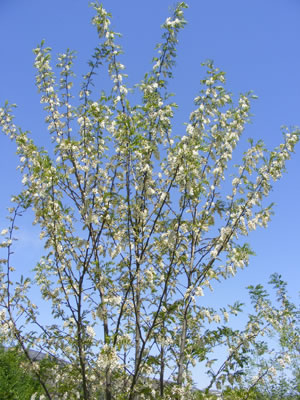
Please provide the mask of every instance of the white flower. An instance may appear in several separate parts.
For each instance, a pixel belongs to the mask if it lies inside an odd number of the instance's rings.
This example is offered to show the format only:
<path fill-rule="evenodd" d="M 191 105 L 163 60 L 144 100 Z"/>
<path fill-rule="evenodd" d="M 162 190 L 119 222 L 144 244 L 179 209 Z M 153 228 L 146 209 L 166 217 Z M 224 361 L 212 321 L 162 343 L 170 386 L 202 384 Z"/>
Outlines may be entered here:
<path fill-rule="evenodd" d="M 6 312 L 3 308 L 1 311 L 0 309 L 0 322 L 1 320 L 4 321 L 6 320 Z"/>
<path fill-rule="evenodd" d="M 216 249 L 215 249 L 211 251 L 210 254 L 212 258 L 216 258 L 218 254 L 218 250 Z"/>
<path fill-rule="evenodd" d="M 270 373 L 274 376 L 278 375 L 277 374 L 277 370 L 273 367 L 272 366 L 269 370 Z"/>
<path fill-rule="evenodd" d="M 213 317 L 213 320 L 217 323 L 221 322 L 219 321 L 221 320 L 219 315 L 217 314 L 216 313 Z"/>
<path fill-rule="evenodd" d="M 195 295 L 198 296 L 204 296 L 204 293 L 201 287 L 199 286 L 198 286 L 195 291 Z"/>
<path fill-rule="evenodd" d="M 284 357 L 284 361 L 286 364 L 290 364 L 291 363 L 291 359 L 289 355 L 287 354 L 285 354 Z"/>
<path fill-rule="evenodd" d="M 229 319 L 229 315 L 228 312 L 225 311 L 223 314 L 225 320 L 227 323 Z"/>
<path fill-rule="evenodd" d="M 248 226 L 250 230 L 255 230 L 256 229 L 256 225 L 254 221 L 253 220 L 249 220 L 251 221 L 248 221 Z"/>
<path fill-rule="evenodd" d="M 91 337 L 93 337 L 91 338 L 95 337 L 95 332 L 93 328 L 94 327 L 88 326 L 87 325 L 86 330 L 87 334 Z"/>
<path fill-rule="evenodd" d="M 214 133 L 217 131 L 217 125 L 213 125 L 211 129 L 211 132 Z"/>
<path fill-rule="evenodd" d="M 232 181 L 232 186 L 237 186 L 240 182 L 239 178 L 235 177 Z"/>

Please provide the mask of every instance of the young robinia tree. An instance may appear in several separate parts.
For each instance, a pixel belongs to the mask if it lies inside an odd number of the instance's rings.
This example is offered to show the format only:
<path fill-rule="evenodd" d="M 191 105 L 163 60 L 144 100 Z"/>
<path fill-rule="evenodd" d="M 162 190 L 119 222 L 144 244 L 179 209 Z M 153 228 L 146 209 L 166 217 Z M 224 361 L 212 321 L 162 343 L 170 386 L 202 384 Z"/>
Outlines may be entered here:
<path fill-rule="evenodd" d="M 278 274 L 272 274 L 270 282 L 276 291 L 276 302 L 271 303 L 269 295 L 265 289 L 260 285 L 254 287 L 249 285 L 250 296 L 256 312 L 255 315 L 250 315 L 249 318 L 253 324 L 256 321 L 260 324 L 260 333 L 256 338 L 255 342 L 251 344 L 251 354 L 248 358 L 239 384 L 234 387 L 227 387 L 223 393 L 224 399 L 237 400 L 274 400 L 278 399 L 295 400 L 300 396 L 299 375 L 300 365 L 299 361 L 300 312 L 288 297 L 287 292 L 286 284 Z"/>
<path fill-rule="evenodd" d="M 104 399 L 108 400 L 167 399 L 191 399 L 201 395 L 192 388 L 191 367 L 200 363 L 205 363 L 211 380 L 206 391 L 216 386 L 222 390 L 238 381 L 248 359 L 247 355 L 257 337 L 272 325 L 287 321 L 289 311 L 263 314 L 268 320 L 261 319 L 261 296 L 256 297 L 258 308 L 242 331 L 232 330 L 221 322 L 240 310 L 240 303 L 218 312 L 208 307 L 202 296 L 213 283 L 234 276 L 237 270 L 247 265 L 252 250 L 238 239 L 258 226 L 267 226 L 272 208 L 263 204 L 272 187 L 271 181 L 279 179 L 298 139 L 298 132 L 284 132 L 284 142 L 272 152 L 267 151 L 262 142 L 251 143 L 225 192 L 222 186 L 230 160 L 249 117 L 249 95 L 241 95 L 236 106 L 224 87 L 225 75 L 210 62 L 206 63 L 207 77 L 203 80 L 184 135 L 174 136 L 171 123 L 176 104 L 170 101 L 167 86 L 175 60 L 178 33 L 185 24 L 183 10 L 188 6 L 181 1 L 162 26 L 164 31 L 152 69 L 135 88 L 137 94 L 131 100 L 141 99 L 139 104 L 131 104 L 124 81 L 124 66 L 118 61 L 122 50 L 116 42 L 119 35 L 110 29 L 110 16 L 99 3 L 92 3 L 96 14 L 92 21 L 98 31 L 99 43 L 93 54 L 78 99 L 72 96 L 73 63 L 74 55 L 69 51 L 59 56 L 57 67 L 61 77 L 57 80 L 51 66 L 51 52 L 43 43 L 35 49 L 36 83 L 47 114 L 46 121 L 53 142 L 49 150 L 38 148 L 28 134 L 13 123 L 12 106 L 6 104 L 0 111 L 0 122 L 3 132 L 16 142 L 24 188 L 21 193 L 13 198 L 10 227 L 2 232 L 6 238 L 2 245 L 8 252 L 2 263 L 0 302 L 2 310 L 2 331 L 7 341 L 18 342 L 26 355 L 31 347 L 64 360 L 53 367 L 45 381 L 36 364 L 33 369 L 43 388 L 45 399 Z M 16 218 L 28 209 L 34 210 L 35 222 L 40 227 L 46 255 L 35 265 L 35 279 L 24 278 L 13 284 L 11 257 Z M 46 327 L 40 323 L 38 310 L 30 298 L 30 287 L 39 286 L 42 297 L 52 308 L 52 321 Z M 111 93 L 102 92 L 92 99 L 93 78 L 99 67 L 106 67 L 112 82 Z M 219 345 L 224 346 L 224 359 L 214 362 L 212 350 Z"/>

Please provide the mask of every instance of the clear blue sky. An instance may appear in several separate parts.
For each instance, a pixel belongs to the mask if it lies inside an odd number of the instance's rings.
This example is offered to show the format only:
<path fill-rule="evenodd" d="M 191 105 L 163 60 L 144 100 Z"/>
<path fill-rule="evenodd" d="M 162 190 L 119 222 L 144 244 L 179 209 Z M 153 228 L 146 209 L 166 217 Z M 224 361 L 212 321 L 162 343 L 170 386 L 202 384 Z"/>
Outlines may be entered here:
<path fill-rule="evenodd" d="M 193 98 L 197 94 L 201 73 L 200 63 L 208 59 L 213 59 L 216 65 L 227 73 L 227 88 L 235 94 L 251 90 L 260 97 L 253 105 L 253 123 L 246 128 L 245 136 L 264 140 L 268 147 L 275 147 L 281 140 L 280 125 L 300 125 L 300 53 L 299 49 L 300 35 L 300 0 L 190 0 L 186 16 L 188 24 L 180 36 L 175 77 L 171 87 L 176 94 L 176 100 L 180 107 L 175 125 L 180 129 L 191 111 Z M 89 22 L 93 14 L 86 0 L 0 0 L 0 104 L 7 100 L 18 104 L 17 121 L 24 129 L 32 130 L 33 138 L 42 144 L 47 131 L 43 123 L 44 115 L 34 83 L 33 55 L 32 50 L 42 39 L 46 39 L 46 44 L 53 48 L 54 55 L 70 47 L 78 52 L 76 68 L 79 76 L 85 71 L 86 62 L 97 42 L 97 36 Z M 299 257 L 300 237 L 299 233 L 300 219 L 299 207 L 300 189 L 299 181 L 300 163 L 300 145 L 297 153 L 288 164 L 288 172 L 275 187 L 270 200 L 276 202 L 275 215 L 267 230 L 257 230 L 249 239 L 257 255 L 252 260 L 249 268 L 219 289 L 217 297 L 221 305 L 239 299 L 245 300 L 245 286 L 260 282 L 265 283 L 272 272 L 280 272 L 287 281 L 294 299 L 299 289 Z M 122 44 L 126 53 L 123 58 L 131 85 L 139 81 L 150 67 L 155 45 L 160 39 L 160 26 L 168 15 L 169 6 L 173 5 L 172 0 L 103 0 L 104 7 L 113 14 L 113 28 L 123 34 Z M 0 203 L 0 223 L 5 225 L 5 209 L 8 205 L 11 194 L 16 193 L 20 187 L 14 145 L 1 134 L 0 139 L 0 177 L 2 184 Z M 19 253 L 15 256 L 15 266 L 23 269 L 26 258 L 28 267 L 42 250 L 28 218 L 24 220 L 25 227 L 21 232 L 22 241 L 18 246 Z"/>

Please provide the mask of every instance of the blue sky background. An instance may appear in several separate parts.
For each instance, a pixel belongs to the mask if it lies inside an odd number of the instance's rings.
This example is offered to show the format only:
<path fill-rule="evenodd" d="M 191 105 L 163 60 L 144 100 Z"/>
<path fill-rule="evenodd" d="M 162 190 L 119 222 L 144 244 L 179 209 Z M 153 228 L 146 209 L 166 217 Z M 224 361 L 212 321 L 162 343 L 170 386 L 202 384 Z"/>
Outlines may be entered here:
<path fill-rule="evenodd" d="M 270 149 L 281 142 L 280 125 L 300 125 L 299 107 L 300 103 L 300 0 L 190 0 L 186 16 L 188 24 L 179 38 L 177 65 L 174 71 L 175 78 L 170 86 L 175 93 L 179 109 L 176 119 L 176 134 L 184 131 L 183 124 L 188 118 L 193 106 L 193 99 L 198 91 L 200 78 L 204 74 L 199 64 L 208 59 L 213 59 L 216 65 L 227 73 L 227 88 L 235 94 L 252 90 L 260 98 L 253 103 L 253 123 L 247 126 L 244 137 L 262 138 Z M 93 13 L 86 0 L 0 0 L 0 105 L 6 100 L 18 104 L 17 123 L 32 132 L 33 138 L 40 144 L 46 143 L 47 130 L 44 124 L 44 115 L 34 83 L 33 49 L 43 38 L 52 49 L 54 56 L 68 48 L 78 51 L 75 69 L 79 76 L 86 71 L 86 63 L 97 42 L 97 35 L 90 22 Z M 299 287 L 299 229 L 300 223 L 299 198 L 300 146 L 287 166 L 288 172 L 276 186 L 269 199 L 276 203 L 275 214 L 267 230 L 260 229 L 250 236 L 249 240 L 257 255 L 251 259 L 250 267 L 215 291 L 214 302 L 224 305 L 238 299 L 245 301 L 245 287 L 249 284 L 266 283 L 271 272 L 280 272 L 288 282 L 290 292 L 295 300 Z M 103 0 L 104 7 L 113 14 L 113 28 L 124 35 L 121 41 L 125 53 L 123 60 L 129 77 L 128 84 L 132 85 L 140 80 L 149 68 L 156 43 L 160 41 L 161 33 L 160 26 L 169 14 L 169 7 L 174 4 L 168 0 Z M 17 161 L 14 144 L 0 134 L 0 178 L 2 185 L 0 200 L 0 226 L 6 226 L 5 217 L 10 198 L 20 187 L 20 176 L 16 171 Z M 42 251 L 36 229 L 32 228 L 29 216 L 24 219 L 14 263 L 19 270 L 32 268 Z M 99 76 L 99 93 L 104 78 Z"/>

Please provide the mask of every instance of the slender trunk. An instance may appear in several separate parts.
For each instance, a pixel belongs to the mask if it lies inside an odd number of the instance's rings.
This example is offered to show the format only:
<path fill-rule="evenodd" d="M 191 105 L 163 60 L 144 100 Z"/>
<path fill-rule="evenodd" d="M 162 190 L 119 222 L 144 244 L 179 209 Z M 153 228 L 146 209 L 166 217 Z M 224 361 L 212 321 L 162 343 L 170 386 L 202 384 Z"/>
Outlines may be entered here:
<path fill-rule="evenodd" d="M 164 381 L 165 363 L 165 358 L 164 360 L 165 354 L 165 350 L 164 345 L 161 346 L 160 357 L 160 383 L 159 381 L 160 387 L 160 396 L 163 397 L 164 393 Z"/>
<path fill-rule="evenodd" d="M 84 400 L 89 400 L 89 394 L 87 384 L 86 375 L 86 371 L 85 358 L 83 352 L 81 340 L 81 335 L 80 333 L 78 337 L 79 347 L 79 358 L 81 371 L 82 379 L 83 392 Z"/>
<path fill-rule="evenodd" d="M 136 318 L 135 337 L 135 369 L 139 368 L 138 367 L 138 363 L 140 352 L 141 345 L 140 330 L 140 295 L 141 294 L 137 293 L 136 300 Z"/>
<path fill-rule="evenodd" d="M 112 378 L 111 369 L 109 365 L 106 367 L 105 376 L 105 399 L 108 400 L 112 400 Z M 103 323 L 104 328 L 105 342 L 106 343 L 108 342 L 109 332 L 107 317 L 106 311 Z"/>
<path fill-rule="evenodd" d="M 82 302 L 81 304 L 82 297 L 81 299 L 82 293 L 82 285 L 84 274 L 83 274 L 80 279 L 79 286 L 79 291 L 77 307 L 77 340 L 79 360 L 81 372 L 82 382 L 83 396 L 84 400 L 89 400 L 89 394 L 87 382 L 86 371 L 86 360 L 84 351 L 83 338 L 83 328 L 81 308 Z"/>
<path fill-rule="evenodd" d="M 159 384 L 160 396 L 163 397 L 164 393 L 164 382 L 165 364 L 165 345 L 163 344 L 161 345 L 160 354 L 160 375 Z M 165 321 L 163 321 L 162 326 L 162 331 L 165 335 Z M 167 303 L 167 290 L 164 295 L 164 301 L 166 305 Z"/>
<path fill-rule="evenodd" d="M 105 399 L 108 400 L 112 400 L 112 381 L 111 372 L 109 368 L 109 366 L 106 370 L 106 374 L 105 379 L 106 377 L 105 392 Z"/>
<path fill-rule="evenodd" d="M 107 309 L 105 304 L 103 300 L 104 300 L 105 294 L 103 289 L 104 288 L 100 286 L 98 289 L 99 291 L 101 303 L 102 310 L 103 326 L 104 340 L 105 344 L 108 344 L 109 340 L 109 329 L 108 320 Z M 105 372 L 105 400 L 112 400 L 112 376 L 110 366 L 107 366 Z"/>
<path fill-rule="evenodd" d="M 135 318 L 136 318 L 135 324 L 136 322 L 135 331 L 135 367 L 136 377 L 138 377 L 139 373 L 138 373 L 140 353 L 141 351 L 141 347 L 140 326 L 140 310 L 141 306 L 140 293 L 140 275 L 139 271 L 137 276 L 136 291 L 136 308 L 135 310 L 136 314 Z M 136 393 L 133 398 L 133 400 L 139 400 L 139 397 Z"/>
<path fill-rule="evenodd" d="M 112 378 L 111 369 L 109 365 L 106 367 L 105 376 L 105 400 L 112 400 Z M 106 344 L 108 343 L 109 333 L 108 320 L 107 315 L 107 311 L 105 305 L 103 305 L 104 309 L 103 311 L 104 316 L 103 317 L 103 326 L 105 342 Z M 102 295 L 101 297 L 103 297 L 103 292 Z"/>
<path fill-rule="evenodd" d="M 177 384 L 182 387 L 183 381 L 183 377 L 185 361 L 185 350 L 187 331 L 187 311 L 185 307 L 183 318 L 183 322 L 181 335 L 180 340 L 180 349 L 178 365 L 178 369 Z"/>
<path fill-rule="evenodd" d="M 180 339 L 180 346 L 178 366 L 178 370 L 177 383 L 180 388 L 183 384 L 184 376 L 184 371 L 186 366 L 186 362 L 185 351 L 187 335 L 188 325 L 188 315 L 190 303 L 190 298 L 188 297 L 185 301 L 183 307 L 183 314 L 182 329 Z M 191 248 L 189 267 L 189 271 L 187 274 L 187 289 L 191 288 L 192 282 L 192 272 L 194 263 L 195 251 L 196 239 L 194 233 L 192 233 Z M 193 220 L 195 223 L 196 208 L 193 214 Z"/>

